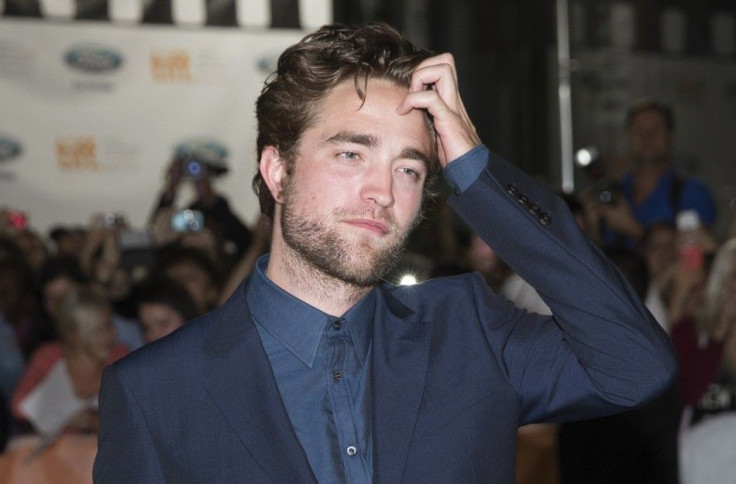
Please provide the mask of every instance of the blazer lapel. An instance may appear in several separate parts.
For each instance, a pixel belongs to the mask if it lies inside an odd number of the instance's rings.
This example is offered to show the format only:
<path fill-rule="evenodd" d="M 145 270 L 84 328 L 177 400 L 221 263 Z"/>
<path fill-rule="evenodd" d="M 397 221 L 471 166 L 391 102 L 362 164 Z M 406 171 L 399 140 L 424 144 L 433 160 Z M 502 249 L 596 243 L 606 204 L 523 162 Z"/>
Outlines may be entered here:
<path fill-rule="evenodd" d="M 373 414 L 374 482 L 397 483 L 401 481 L 426 380 L 429 351 L 430 324 L 413 319 L 413 312 L 379 287 L 375 313 L 372 358 L 372 407 Z"/>
<path fill-rule="evenodd" d="M 247 284 L 247 279 L 222 308 L 206 339 L 204 348 L 205 358 L 206 391 L 213 400 L 250 453 L 274 482 L 316 482 L 305 454 L 292 427 L 278 390 L 269 362 L 256 327 L 251 318 L 245 297 Z"/>

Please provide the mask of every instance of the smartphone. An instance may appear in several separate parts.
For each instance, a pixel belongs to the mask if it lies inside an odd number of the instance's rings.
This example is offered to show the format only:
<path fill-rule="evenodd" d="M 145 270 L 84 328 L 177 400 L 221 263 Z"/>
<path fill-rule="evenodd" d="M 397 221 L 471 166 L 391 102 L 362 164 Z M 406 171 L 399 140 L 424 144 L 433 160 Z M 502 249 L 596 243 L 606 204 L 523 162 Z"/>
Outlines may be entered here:
<path fill-rule="evenodd" d="M 120 267 L 130 270 L 139 267 L 149 268 L 154 265 L 156 252 L 153 237 L 149 230 L 122 230 L 117 233 L 117 241 L 120 252 Z"/>
<path fill-rule="evenodd" d="M 204 227 L 204 214 L 200 211 L 187 209 L 179 211 L 173 214 L 171 220 L 171 228 L 177 232 L 200 232 Z"/>
<path fill-rule="evenodd" d="M 117 235 L 118 248 L 122 251 L 132 250 L 147 249 L 153 246 L 153 238 L 151 233 L 146 230 L 122 230 Z"/>
<path fill-rule="evenodd" d="M 108 228 L 124 226 L 125 224 L 125 216 L 119 213 L 109 212 L 104 214 L 100 217 L 99 224 L 102 227 L 106 227 Z"/>

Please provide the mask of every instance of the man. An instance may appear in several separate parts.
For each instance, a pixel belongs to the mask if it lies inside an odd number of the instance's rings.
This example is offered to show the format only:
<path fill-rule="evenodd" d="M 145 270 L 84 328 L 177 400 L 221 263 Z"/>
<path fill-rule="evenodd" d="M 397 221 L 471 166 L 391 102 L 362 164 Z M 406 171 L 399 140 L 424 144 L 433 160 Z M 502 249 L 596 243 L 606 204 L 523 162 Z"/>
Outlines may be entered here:
<path fill-rule="evenodd" d="M 593 207 L 605 224 L 604 242 L 608 245 L 626 244 L 632 247 L 643 237 L 646 227 L 656 222 L 674 223 L 677 212 L 693 209 L 697 211 L 704 226 L 712 227 L 716 217 L 715 204 L 707 186 L 693 178 L 684 179 L 675 170 L 672 159 L 674 140 L 674 118 L 670 107 L 651 100 L 642 100 L 632 105 L 627 115 L 628 144 L 633 167 L 632 171 L 626 174 L 621 181 L 623 199 L 610 204 L 597 204 Z"/>
<path fill-rule="evenodd" d="M 619 411 L 652 398 L 673 380 L 677 366 L 667 338 L 611 264 L 583 237 L 562 201 L 482 146 L 459 97 L 453 58 L 447 54 L 434 57 L 416 48 L 388 26 L 355 27 L 326 26 L 285 51 L 257 103 L 259 170 L 255 182 L 263 211 L 274 216 L 271 252 L 221 309 L 189 324 L 106 371 L 100 402 L 102 425 L 94 476 L 97 482 L 514 482 L 516 428 L 527 422 L 589 417 Z M 403 242 L 420 217 L 420 206 L 439 164 L 456 189 L 449 203 L 499 254 L 543 295 L 556 317 L 527 314 L 491 292 L 479 275 L 466 275 L 398 288 L 379 281 L 399 256 Z"/>

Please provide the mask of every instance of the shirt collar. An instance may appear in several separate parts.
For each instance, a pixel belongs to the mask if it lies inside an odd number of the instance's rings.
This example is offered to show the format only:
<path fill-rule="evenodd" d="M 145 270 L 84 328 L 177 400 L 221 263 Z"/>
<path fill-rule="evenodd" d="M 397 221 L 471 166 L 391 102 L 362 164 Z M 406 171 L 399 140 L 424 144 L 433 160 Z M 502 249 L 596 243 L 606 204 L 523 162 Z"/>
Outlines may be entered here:
<path fill-rule="evenodd" d="M 376 297 L 374 288 L 340 318 L 336 318 L 304 302 L 285 291 L 272 282 L 265 274 L 269 258 L 267 254 L 257 259 L 248 288 L 247 297 L 248 305 L 255 322 L 277 340 L 296 357 L 311 368 L 314 362 L 320 342 L 327 325 L 338 319 L 344 319 L 347 323 L 352 340 L 362 364 L 364 364 L 369 351 Z"/>

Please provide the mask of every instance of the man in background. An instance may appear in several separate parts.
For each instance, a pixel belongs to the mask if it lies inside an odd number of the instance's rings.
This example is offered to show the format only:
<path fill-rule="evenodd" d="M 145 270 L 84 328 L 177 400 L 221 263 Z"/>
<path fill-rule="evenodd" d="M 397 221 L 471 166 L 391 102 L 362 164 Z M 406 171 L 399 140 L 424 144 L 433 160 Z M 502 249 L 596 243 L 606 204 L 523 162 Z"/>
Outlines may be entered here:
<path fill-rule="evenodd" d="M 652 100 L 643 100 L 631 105 L 626 120 L 628 145 L 633 168 L 621 180 L 621 191 L 612 203 L 596 202 L 587 206 L 595 211 L 604 224 L 603 243 L 607 245 L 624 245 L 632 247 L 642 239 L 646 227 L 656 222 L 667 222 L 674 223 L 677 213 L 687 210 L 696 210 L 704 227 L 712 227 L 716 217 L 715 203 L 707 186 L 697 179 L 684 177 L 675 170 L 672 157 L 675 138 L 674 116 L 670 107 Z"/>

